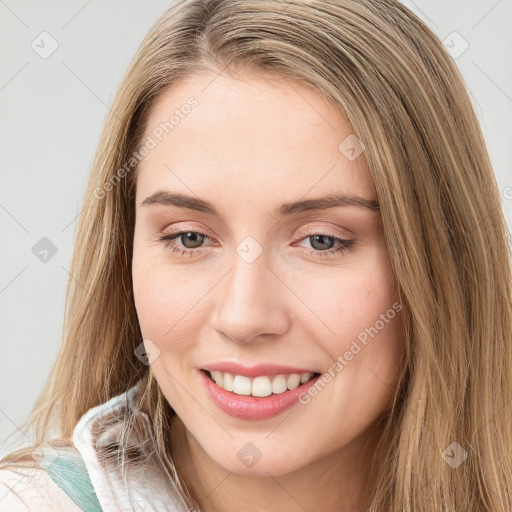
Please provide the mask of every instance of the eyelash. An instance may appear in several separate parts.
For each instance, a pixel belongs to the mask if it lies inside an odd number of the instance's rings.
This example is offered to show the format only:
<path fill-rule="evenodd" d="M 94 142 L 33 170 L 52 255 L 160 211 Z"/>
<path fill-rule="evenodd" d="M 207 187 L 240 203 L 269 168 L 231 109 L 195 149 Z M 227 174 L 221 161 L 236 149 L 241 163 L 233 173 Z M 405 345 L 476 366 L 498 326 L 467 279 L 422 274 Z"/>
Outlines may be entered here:
<path fill-rule="evenodd" d="M 158 238 L 158 241 L 162 243 L 167 248 L 176 253 L 178 253 L 182 256 L 191 256 L 195 253 L 198 254 L 202 252 L 202 248 L 196 249 L 190 249 L 182 248 L 174 243 L 173 240 L 179 238 L 181 235 L 189 233 L 199 234 L 207 238 L 209 238 L 207 234 L 200 231 L 194 231 L 188 230 L 186 231 L 181 231 L 174 233 L 171 235 L 164 235 Z M 312 249 L 307 250 L 308 253 L 315 256 L 325 257 L 330 256 L 336 253 L 342 253 L 351 249 L 355 242 L 355 240 L 347 240 L 327 234 L 319 233 L 315 233 L 302 238 L 300 241 L 305 240 L 314 236 L 319 235 L 330 238 L 339 243 L 338 247 L 329 249 L 323 251 Z"/>

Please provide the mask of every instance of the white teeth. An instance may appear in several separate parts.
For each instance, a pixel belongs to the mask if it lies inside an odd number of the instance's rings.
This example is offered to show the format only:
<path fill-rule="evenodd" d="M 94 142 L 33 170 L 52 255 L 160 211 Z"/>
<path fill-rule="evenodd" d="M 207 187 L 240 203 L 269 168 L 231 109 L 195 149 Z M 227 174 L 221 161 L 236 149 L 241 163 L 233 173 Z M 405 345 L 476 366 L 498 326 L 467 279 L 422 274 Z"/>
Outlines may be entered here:
<path fill-rule="evenodd" d="M 263 376 L 259 376 L 252 379 L 248 377 L 240 375 L 234 375 L 228 372 L 210 371 L 210 375 L 217 385 L 228 391 L 241 395 L 250 395 L 258 397 L 265 397 L 274 394 L 279 394 L 288 390 L 292 390 L 308 381 L 314 374 L 308 372 L 300 374 L 278 375 L 272 377 Z"/>
<path fill-rule="evenodd" d="M 240 395 L 251 395 L 251 381 L 247 376 L 236 375 L 233 380 L 233 392 Z"/>
<path fill-rule="evenodd" d="M 301 377 L 301 375 L 297 374 L 292 374 L 288 377 L 287 382 L 287 388 L 290 390 L 294 389 L 299 386 Z"/>
<path fill-rule="evenodd" d="M 233 391 L 233 375 L 228 373 L 224 373 L 223 376 L 223 383 L 217 383 L 218 385 L 222 387 L 226 390 L 229 391 Z"/>
<path fill-rule="evenodd" d="M 309 373 L 303 373 L 301 377 L 300 383 L 302 384 L 308 381 L 310 377 L 311 374 Z"/>
<path fill-rule="evenodd" d="M 210 372 L 213 379 L 221 388 L 223 386 L 224 382 L 223 374 L 221 372 L 217 371 L 214 371 Z"/>
<path fill-rule="evenodd" d="M 272 394 L 272 385 L 270 379 L 264 376 L 260 376 L 253 379 L 252 386 L 252 395 L 254 396 L 263 397 L 268 396 Z"/>
<path fill-rule="evenodd" d="M 285 392 L 287 390 L 286 379 L 284 375 L 278 375 L 273 379 L 272 386 L 272 390 L 274 394 L 277 394 Z"/>

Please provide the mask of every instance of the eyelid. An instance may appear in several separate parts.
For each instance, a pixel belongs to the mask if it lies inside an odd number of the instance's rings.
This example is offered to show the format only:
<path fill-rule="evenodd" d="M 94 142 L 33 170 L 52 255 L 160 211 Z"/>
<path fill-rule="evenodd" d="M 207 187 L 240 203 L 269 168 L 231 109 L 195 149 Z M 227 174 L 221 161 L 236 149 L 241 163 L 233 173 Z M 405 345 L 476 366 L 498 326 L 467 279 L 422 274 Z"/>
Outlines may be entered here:
<path fill-rule="evenodd" d="M 355 234 L 345 228 L 337 227 L 341 232 L 336 232 L 335 230 L 325 226 L 309 226 L 305 228 L 300 228 L 297 236 L 301 239 L 307 236 L 319 234 L 319 233 L 337 238 L 348 239 L 355 237 Z M 170 228 L 166 228 L 161 232 L 162 236 L 175 234 L 176 233 L 186 231 L 184 232 L 190 231 L 199 233 L 207 237 L 211 240 L 215 239 L 217 237 L 212 236 L 209 230 L 204 227 L 197 227 L 191 224 L 184 223 L 184 226 L 177 222 L 178 226 L 174 225 Z"/>
<path fill-rule="evenodd" d="M 175 224 L 171 227 L 165 228 L 161 231 L 161 235 L 170 235 L 181 232 L 196 232 L 204 235 L 211 239 L 215 237 L 210 236 L 210 232 L 205 228 L 187 224 L 181 225 L 179 222 L 177 227 Z"/>
<path fill-rule="evenodd" d="M 329 227 L 323 226 L 312 226 L 299 230 L 299 236 L 301 237 L 313 235 L 321 233 L 330 236 L 338 238 L 346 239 L 350 239 L 355 236 L 353 233 L 346 229 L 338 227 L 341 232 L 337 232 Z"/>

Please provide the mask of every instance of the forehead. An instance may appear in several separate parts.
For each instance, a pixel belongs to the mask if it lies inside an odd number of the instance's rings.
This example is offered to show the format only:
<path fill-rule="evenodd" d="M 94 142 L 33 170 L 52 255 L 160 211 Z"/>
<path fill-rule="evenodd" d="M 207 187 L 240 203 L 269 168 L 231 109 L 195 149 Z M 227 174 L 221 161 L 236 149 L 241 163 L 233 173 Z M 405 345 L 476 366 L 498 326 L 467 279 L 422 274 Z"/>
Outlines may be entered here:
<path fill-rule="evenodd" d="M 336 105 L 314 89 L 295 81 L 273 78 L 270 83 L 264 77 L 236 78 L 211 73 L 187 78 L 174 85 L 162 94 L 148 117 L 144 139 L 154 138 L 154 148 L 140 161 L 137 182 L 137 196 L 151 193 L 157 188 L 191 193 L 213 200 L 212 193 L 215 186 L 215 198 L 224 194 L 248 204 L 261 204 L 262 199 L 291 200 L 308 195 L 337 192 L 358 194 L 368 198 L 375 197 L 375 190 L 363 154 L 354 160 L 349 159 L 340 148 L 349 137 L 354 137 L 351 125 Z M 193 108 L 187 107 L 192 96 L 196 100 Z"/>

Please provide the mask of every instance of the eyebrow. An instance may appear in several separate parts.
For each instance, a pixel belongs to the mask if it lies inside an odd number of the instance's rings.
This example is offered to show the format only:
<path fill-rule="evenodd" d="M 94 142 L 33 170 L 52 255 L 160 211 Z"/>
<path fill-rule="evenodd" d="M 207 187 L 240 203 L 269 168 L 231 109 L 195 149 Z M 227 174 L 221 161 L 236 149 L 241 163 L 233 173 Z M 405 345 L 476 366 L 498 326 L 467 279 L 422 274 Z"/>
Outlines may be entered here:
<path fill-rule="evenodd" d="M 283 204 L 275 210 L 282 217 L 313 210 L 323 210 L 338 207 L 356 207 L 368 209 L 372 211 L 378 211 L 380 208 L 378 201 L 374 199 L 368 199 L 352 194 L 333 193 L 326 196 Z M 193 210 L 213 215 L 218 217 L 222 217 L 212 204 L 199 198 L 179 193 L 172 193 L 160 190 L 147 197 L 140 205 L 141 207 L 158 204 Z"/>

